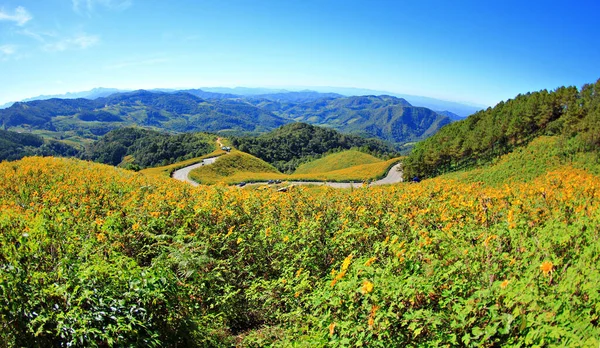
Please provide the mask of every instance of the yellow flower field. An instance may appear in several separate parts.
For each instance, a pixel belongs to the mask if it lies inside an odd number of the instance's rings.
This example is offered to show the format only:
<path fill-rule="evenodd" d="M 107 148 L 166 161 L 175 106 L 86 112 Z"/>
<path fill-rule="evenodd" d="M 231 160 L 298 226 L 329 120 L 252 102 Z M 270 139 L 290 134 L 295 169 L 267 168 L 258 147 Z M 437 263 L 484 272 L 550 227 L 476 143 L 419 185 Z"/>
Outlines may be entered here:
<path fill-rule="evenodd" d="M 495 187 L 440 178 L 416 183 L 348 190 L 296 187 L 285 193 L 218 186 L 195 187 L 166 178 L 141 174 L 72 159 L 27 158 L 20 161 L 0 163 L 0 338 L 7 346 L 57 345 L 250 346 L 303 344 L 307 345 L 418 346 L 440 345 L 461 346 L 526 345 L 599 346 L 600 284 L 600 180 L 596 175 L 566 165 L 527 182 Z"/>

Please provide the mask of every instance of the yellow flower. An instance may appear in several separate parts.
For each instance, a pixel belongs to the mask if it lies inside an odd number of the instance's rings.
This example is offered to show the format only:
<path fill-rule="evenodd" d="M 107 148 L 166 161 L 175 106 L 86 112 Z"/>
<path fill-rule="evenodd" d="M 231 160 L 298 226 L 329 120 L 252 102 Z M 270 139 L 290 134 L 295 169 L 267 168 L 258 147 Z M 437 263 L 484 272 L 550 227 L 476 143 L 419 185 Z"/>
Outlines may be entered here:
<path fill-rule="evenodd" d="M 540 270 L 546 275 L 552 271 L 553 267 L 553 263 L 550 261 L 544 261 L 540 266 Z"/>
<path fill-rule="evenodd" d="M 378 259 L 375 257 L 371 257 L 370 259 L 365 262 L 365 266 L 369 266 Z"/>
<path fill-rule="evenodd" d="M 373 305 L 371 311 L 370 316 L 369 314 L 368 325 L 371 330 L 372 329 L 374 325 L 375 314 L 379 308 L 379 306 Z"/>
<path fill-rule="evenodd" d="M 373 287 L 374 287 L 373 283 L 367 280 L 365 280 L 364 282 L 363 280 L 362 291 L 365 294 L 369 293 L 373 291 Z"/>
<path fill-rule="evenodd" d="M 329 325 L 329 332 L 330 336 L 333 336 L 334 335 L 336 323 L 334 322 Z"/>
<path fill-rule="evenodd" d="M 353 256 L 352 254 L 345 258 L 342 264 L 342 270 L 347 270 L 351 262 Z"/>
<path fill-rule="evenodd" d="M 509 280 L 505 280 L 501 283 L 500 287 L 503 289 L 507 287 L 510 281 Z"/>

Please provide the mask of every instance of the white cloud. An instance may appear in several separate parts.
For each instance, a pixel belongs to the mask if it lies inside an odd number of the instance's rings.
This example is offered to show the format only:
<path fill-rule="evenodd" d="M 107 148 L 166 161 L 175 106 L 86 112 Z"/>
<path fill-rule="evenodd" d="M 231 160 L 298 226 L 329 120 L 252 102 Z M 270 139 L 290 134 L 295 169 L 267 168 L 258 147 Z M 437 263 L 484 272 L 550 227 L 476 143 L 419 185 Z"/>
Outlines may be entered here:
<path fill-rule="evenodd" d="M 57 36 L 57 34 L 56 33 L 48 32 L 34 31 L 26 29 L 22 29 L 24 30 L 17 31 L 17 33 L 34 39 L 38 41 L 43 43 L 47 41 L 47 39 L 53 38 Z"/>
<path fill-rule="evenodd" d="M 77 13 L 85 12 L 89 13 L 93 12 L 96 7 L 102 7 L 106 8 L 110 10 L 120 11 L 124 10 L 128 8 L 132 5 L 133 0 L 72 0 L 73 8 Z"/>
<path fill-rule="evenodd" d="M 4 9 L 0 9 L 0 21 L 4 20 L 8 21 L 12 21 L 17 23 L 17 25 L 22 26 L 33 18 L 29 12 L 23 7 L 19 5 L 12 14 L 8 12 L 4 11 Z"/>
<path fill-rule="evenodd" d="M 16 53 L 16 47 L 13 45 L 1 45 L 0 48 L 0 54 L 8 56 L 13 54 Z"/>
<path fill-rule="evenodd" d="M 9 58 L 14 57 L 17 52 L 17 50 L 16 46 L 7 44 L 5 45 L 0 45 L 0 61 L 7 61 Z"/>
<path fill-rule="evenodd" d="M 84 49 L 96 45 L 100 40 L 99 36 L 95 35 L 90 35 L 83 33 L 71 37 L 65 38 L 55 42 L 45 44 L 43 47 L 44 50 L 49 51 L 63 51 L 73 49 Z"/>

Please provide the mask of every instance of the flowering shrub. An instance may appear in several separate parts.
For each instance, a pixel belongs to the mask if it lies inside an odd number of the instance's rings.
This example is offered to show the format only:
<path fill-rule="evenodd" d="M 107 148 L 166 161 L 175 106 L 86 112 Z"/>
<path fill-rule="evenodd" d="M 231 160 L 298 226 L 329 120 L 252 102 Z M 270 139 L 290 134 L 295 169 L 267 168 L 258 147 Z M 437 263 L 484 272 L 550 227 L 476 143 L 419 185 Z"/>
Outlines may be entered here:
<path fill-rule="evenodd" d="M 164 346 L 283 345 L 298 342 L 308 345 L 398 346 L 403 345 L 525 345 L 598 346 L 600 309 L 600 180 L 586 171 L 565 166 L 525 183 L 495 188 L 476 183 L 466 184 L 442 178 L 412 184 L 344 190 L 296 187 L 285 193 L 214 186 L 193 187 L 176 181 L 71 159 L 29 158 L 0 164 L 0 338 L 7 346 L 114 345 Z"/>

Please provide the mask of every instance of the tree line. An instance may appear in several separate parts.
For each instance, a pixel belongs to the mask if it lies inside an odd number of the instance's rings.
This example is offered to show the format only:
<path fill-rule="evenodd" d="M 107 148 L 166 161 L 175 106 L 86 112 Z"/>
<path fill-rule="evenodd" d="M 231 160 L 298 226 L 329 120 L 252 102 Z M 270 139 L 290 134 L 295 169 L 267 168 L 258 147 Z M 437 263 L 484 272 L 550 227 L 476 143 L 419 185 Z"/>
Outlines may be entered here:
<path fill-rule="evenodd" d="M 540 135 L 560 135 L 569 145 L 564 151 L 597 151 L 600 144 L 600 79 L 594 84 L 586 84 L 579 90 L 575 87 L 562 87 L 550 92 L 546 90 L 519 95 L 514 99 L 499 103 L 495 107 L 480 111 L 464 120 L 447 125 L 431 137 L 417 144 L 408 158 L 404 162 L 405 175 L 409 177 L 430 177 L 488 162 L 495 158 L 511 151 L 516 147 L 524 145 Z"/>
<path fill-rule="evenodd" d="M 231 137 L 232 145 L 236 147 L 241 151 L 249 153 L 273 165 L 282 172 L 287 173 L 293 172 L 300 164 L 319 158 L 328 153 L 355 148 L 378 157 L 388 157 L 398 155 L 394 147 L 380 140 L 363 138 L 359 136 L 340 133 L 332 129 L 315 126 L 303 123 L 293 123 L 279 128 L 271 132 L 255 137 Z"/>

